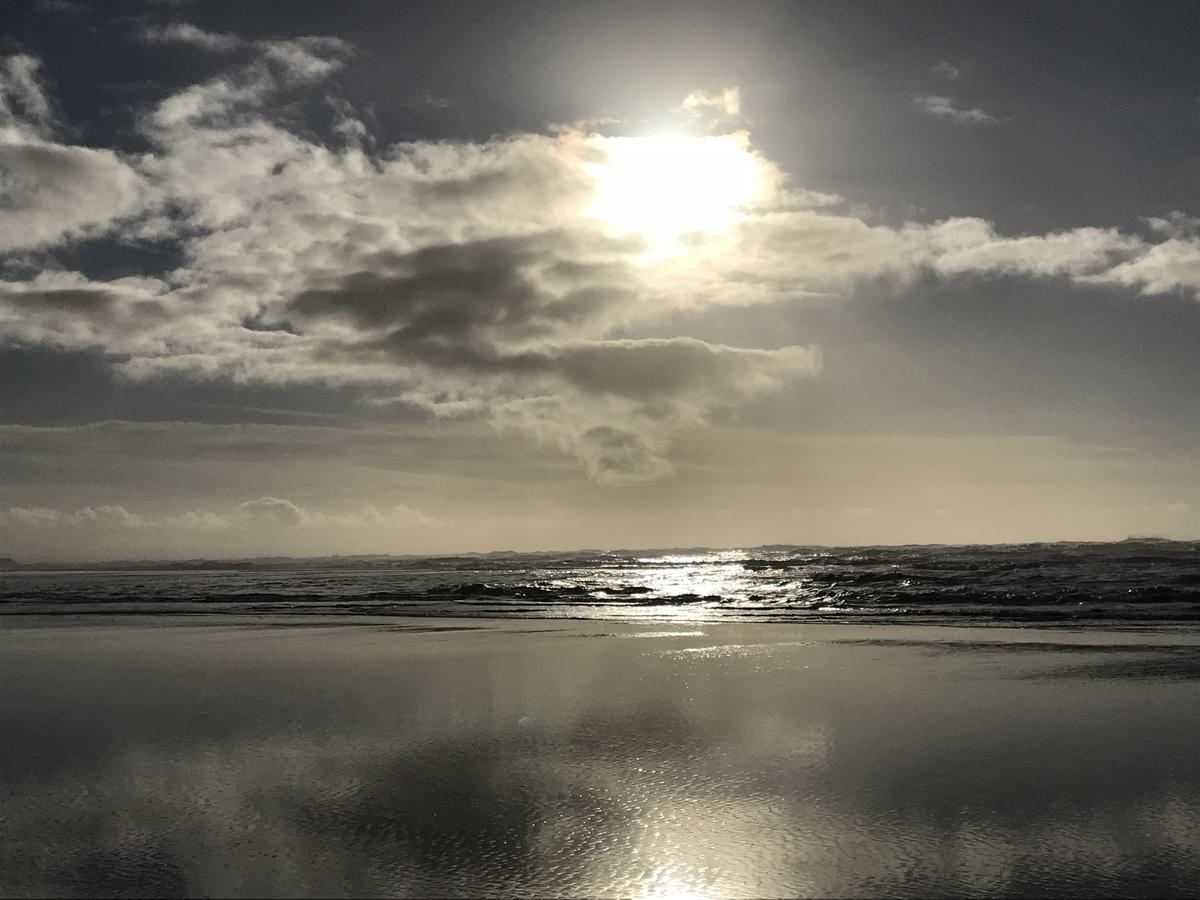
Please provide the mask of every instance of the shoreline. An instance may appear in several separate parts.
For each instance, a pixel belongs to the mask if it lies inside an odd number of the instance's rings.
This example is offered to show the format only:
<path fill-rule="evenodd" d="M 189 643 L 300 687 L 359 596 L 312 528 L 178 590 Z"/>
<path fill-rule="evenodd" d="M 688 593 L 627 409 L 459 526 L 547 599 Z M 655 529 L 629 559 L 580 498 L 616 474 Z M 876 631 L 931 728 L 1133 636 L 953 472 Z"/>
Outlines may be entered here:
<path fill-rule="evenodd" d="M 1060 622 L 1032 625 L 1006 621 L 993 623 L 901 621 L 761 620 L 645 619 L 568 616 L 475 615 L 441 616 L 299 613 L 253 613 L 154 611 L 90 613 L 72 611 L 59 613 L 33 612 L 0 613 L 0 631 L 73 627 L 153 628 L 344 629 L 363 628 L 402 633 L 481 632 L 511 634 L 563 632 L 574 636 L 615 637 L 661 633 L 665 637 L 744 629 L 763 632 L 803 630 L 812 632 L 810 639 L 833 643 L 856 642 L 867 631 L 885 633 L 880 639 L 898 642 L 920 639 L 935 641 L 1008 644 L 1151 645 L 1200 646 L 1200 631 L 1192 624 L 1172 623 L 1141 624 L 1132 622 L 1069 625 Z"/>

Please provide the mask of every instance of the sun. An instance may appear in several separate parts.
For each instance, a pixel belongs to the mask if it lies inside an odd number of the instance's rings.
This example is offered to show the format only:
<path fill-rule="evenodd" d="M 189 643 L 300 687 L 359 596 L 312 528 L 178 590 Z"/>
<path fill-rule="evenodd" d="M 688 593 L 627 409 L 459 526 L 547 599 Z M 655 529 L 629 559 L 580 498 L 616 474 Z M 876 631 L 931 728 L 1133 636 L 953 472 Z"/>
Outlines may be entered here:
<path fill-rule="evenodd" d="M 588 166 L 588 172 L 595 181 L 595 192 L 587 214 L 618 231 L 637 233 L 647 240 L 650 256 L 667 256 L 679 250 L 679 237 L 690 232 L 724 232 L 738 217 L 741 211 L 770 186 L 770 167 L 750 148 L 748 136 L 743 132 L 725 135 L 697 137 L 669 134 L 644 137 L 601 137 L 596 140 L 605 155 L 605 161 Z"/>

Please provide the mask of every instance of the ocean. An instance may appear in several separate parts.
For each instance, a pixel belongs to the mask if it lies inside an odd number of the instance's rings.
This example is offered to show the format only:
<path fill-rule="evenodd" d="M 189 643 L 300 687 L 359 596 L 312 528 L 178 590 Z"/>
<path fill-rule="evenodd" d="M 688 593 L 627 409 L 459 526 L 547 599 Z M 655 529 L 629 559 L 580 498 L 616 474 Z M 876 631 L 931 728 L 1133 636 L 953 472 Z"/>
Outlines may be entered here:
<path fill-rule="evenodd" d="M 1200 880 L 1200 629 L 1200 550 L 1182 542 L 970 547 L 804 548 L 258 561 L 2 573 L 0 585 L 0 896 L 763 897 L 794 896 L 1194 896 Z"/>
<path fill-rule="evenodd" d="M 0 573 L 0 614 L 171 614 L 387 616 L 585 619 L 714 622 L 870 622 L 888 624 L 1156 627 L 1186 626 L 1200 619 L 1200 545 L 1189 542 L 1129 540 L 1116 543 L 1052 543 L 1005 545 L 824 548 L 780 545 L 741 549 L 690 549 L 555 553 L 507 553 L 430 557 L 371 557 L 111 565 L 92 569 L 22 570 Z"/>

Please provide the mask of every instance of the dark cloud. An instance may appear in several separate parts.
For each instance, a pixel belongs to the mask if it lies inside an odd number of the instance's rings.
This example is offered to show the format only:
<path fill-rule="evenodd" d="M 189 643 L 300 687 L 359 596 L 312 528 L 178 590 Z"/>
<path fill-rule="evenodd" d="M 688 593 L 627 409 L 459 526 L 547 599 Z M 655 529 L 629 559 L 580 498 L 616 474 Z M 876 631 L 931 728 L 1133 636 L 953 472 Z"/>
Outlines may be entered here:
<path fill-rule="evenodd" d="M 751 350 L 712 345 L 688 337 L 668 340 L 649 339 L 599 342 L 565 348 L 556 355 L 544 357 L 546 366 L 559 366 L 564 378 L 582 390 L 647 400 L 674 396 L 730 399 L 730 395 L 751 394 L 791 376 L 816 373 L 820 359 L 808 348 L 791 347 L 780 350 Z"/>
<path fill-rule="evenodd" d="M 569 235 L 552 233 L 518 238 L 503 238 L 426 247 L 408 254 L 380 253 L 366 261 L 373 268 L 342 277 L 334 288 L 306 290 L 287 302 L 284 314 L 303 319 L 344 318 L 366 332 L 389 329 L 389 342 L 396 345 L 462 343 L 504 339 L 510 341 L 539 339 L 605 316 L 614 304 L 632 301 L 631 276 L 625 265 L 605 260 L 593 262 L 561 258 L 580 242 Z M 605 243 L 601 238 L 596 243 L 601 250 Z"/>
<path fill-rule="evenodd" d="M 8 341 L 17 344 L 80 350 L 95 349 L 118 355 L 149 339 L 149 335 L 164 328 L 171 332 L 178 327 L 178 317 L 155 295 L 162 285 L 146 279 L 120 279 L 110 283 L 90 283 L 86 279 L 53 273 L 48 273 L 28 283 L 0 282 L 0 327 Z"/>
<path fill-rule="evenodd" d="M 639 300 L 638 277 L 626 261 L 597 254 L 604 249 L 625 250 L 628 246 L 595 238 L 584 242 L 578 233 L 554 232 L 523 237 L 428 247 L 410 254 L 380 254 L 369 261 L 375 268 L 342 278 L 335 287 L 302 292 L 288 302 L 281 313 L 316 335 L 328 320 L 353 326 L 354 337 L 333 331 L 323 344 L 325 353 L 345 362 L 389 360 L 417 371 L 411 378 L 428 397 L 448 375 L 460 398 L 474 398 L 497 422 L 516 424 L 575 453 L 593 477 L 603 480 L 638 480 L 664 473 L 666 445 L 657 432 L 677 421 L 776 387 L 788 378 L 815 372 L 818 358 L 809 350 L 794 348 L 782 351 L 742 350 L 683 338 L 670 340 L 580 339 L 580 334 L 602 335 L 612 322 L 633 313 Z M 586 247 L 591 259 L 571 258 Z M 534 406 L 522 398 L 546 397 Z"/>

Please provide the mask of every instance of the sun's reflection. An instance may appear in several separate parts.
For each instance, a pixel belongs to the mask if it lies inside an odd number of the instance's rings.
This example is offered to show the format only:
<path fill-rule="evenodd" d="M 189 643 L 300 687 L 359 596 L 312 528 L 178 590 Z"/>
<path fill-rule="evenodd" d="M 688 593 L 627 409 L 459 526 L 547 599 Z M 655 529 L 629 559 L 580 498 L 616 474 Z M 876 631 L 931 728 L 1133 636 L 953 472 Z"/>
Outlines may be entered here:
<path fill-rule="evenodd" d="M 642 898 L 656 898 L 656 900 L 708 900 L 716 895 L 706 892 L 682 878 L 673 866 L 660 866 L 642 879 L 638 896 Z"/>
<path fill-rule="evenodd" d="M 563 579 L 562 585 L 574 588 L 583 585 L 592 601 L 611 601 L 613 605 L 604 609 L 605 615 L 615 618 L 647 618 L 684 623 L 710 621 L 718 614 L 798 606 L 808 593 L 805 573 L 797 571 L 762 571 L 762 567 L 746 566 L 754 556 L 746 551 L 714 551 L 670 554 L 636 559 L 642 566 L 600 573 L 574 572 L 575 580 Z"/>
<path fill-rule="evenodd" d="M 691 565 L 669 566 L 645 570 L 641 583 L 655 594 L 664 598 L 684 597 L 711 598 L 715 600 L 739 600 L 748 597 L 751 585 L 743 567 L 739 563 Z"/>
<path fill-rule="evenodd" d="M 648 565 L 663 566 L 718 563 L 739 561 L 748 558 L 748 553 L 743 550 L 727 550 L 696 554 L 669 554 L 645 557 L 638 557 L 637 562 Z"/>

